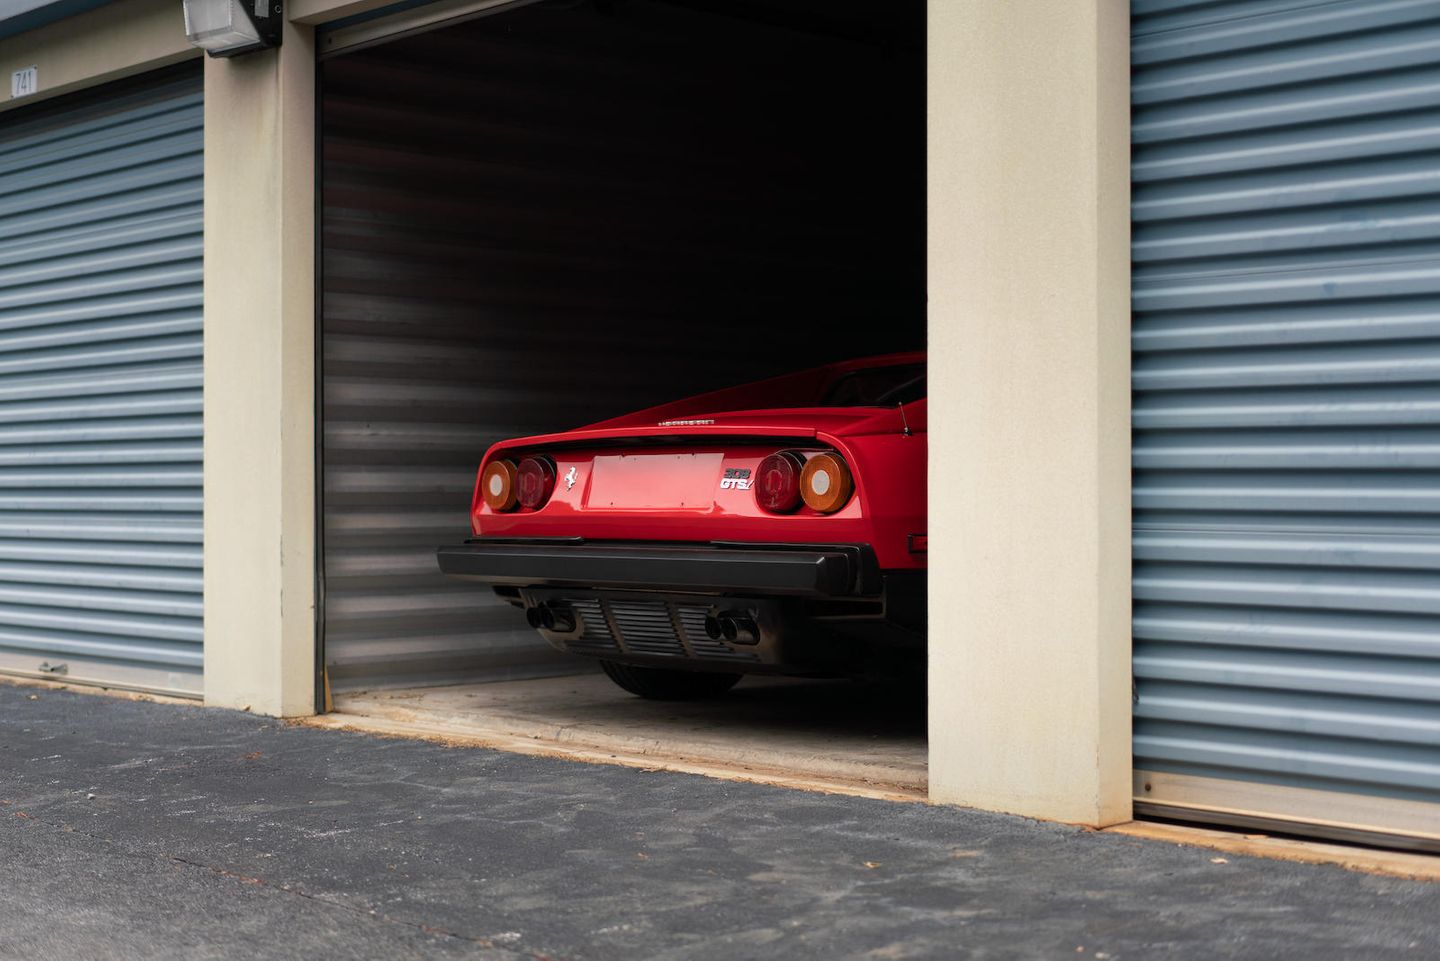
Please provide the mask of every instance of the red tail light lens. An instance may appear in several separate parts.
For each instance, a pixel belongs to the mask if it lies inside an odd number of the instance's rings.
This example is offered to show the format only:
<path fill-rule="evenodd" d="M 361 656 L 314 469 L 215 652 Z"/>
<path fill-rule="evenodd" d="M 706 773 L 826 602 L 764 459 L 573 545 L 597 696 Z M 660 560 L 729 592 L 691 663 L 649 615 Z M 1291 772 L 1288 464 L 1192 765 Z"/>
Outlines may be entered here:
<path fill-rule="evenodd" d="M 754 484 L 756 501 L 762 509 L 774 513 L 790 513 L 798 507 L 801 499 L 800 486 L 800 476 L 804 461 L 798 454 L 788 451 L 783 451 L 768 456 L 761 461 Z"/>
<path fill-rule="evenodd" d="M 517 468 L 511 461 L 501 459 L 487 464 L 482 472 L 480 483 L 483 501 L 492 511 L 503 512 L 512 510 L 517 505 Z"/>
<path fill-rule="evenodd" d="M 516 485 L 518 502 L 524 507 L 531 510 L 537 509 L 547 502 L 554 488 L 556 473 L 552 462 L 546 457 L 526 457 L 518 464 Z"/>
<path fill-rule="evenodd" d="M 805 463 L 800 480 L 801 495 L 807 506 L 820 513 L 832 513 L 842 508 L 848 501 L 854 488 L 852 475 L 844 460 L 835 454 L 826 452 L 812 455 Z"/>

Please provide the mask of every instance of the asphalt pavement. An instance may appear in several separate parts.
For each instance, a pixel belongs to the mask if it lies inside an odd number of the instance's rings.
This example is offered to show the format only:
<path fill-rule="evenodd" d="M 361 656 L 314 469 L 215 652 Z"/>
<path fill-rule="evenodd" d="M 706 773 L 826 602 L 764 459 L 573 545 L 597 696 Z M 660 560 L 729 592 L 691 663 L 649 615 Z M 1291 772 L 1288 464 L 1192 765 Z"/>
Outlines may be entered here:
<path fill-rule="evenodd" d="M 959 809 L 873 800 L 294 726 L 242 713 L 0 685 L 0 959 L 406 959 L 410 958 L 661 959 L 1145 959 L 1440 959 L 1440 885 L 1217 852 Z"/>

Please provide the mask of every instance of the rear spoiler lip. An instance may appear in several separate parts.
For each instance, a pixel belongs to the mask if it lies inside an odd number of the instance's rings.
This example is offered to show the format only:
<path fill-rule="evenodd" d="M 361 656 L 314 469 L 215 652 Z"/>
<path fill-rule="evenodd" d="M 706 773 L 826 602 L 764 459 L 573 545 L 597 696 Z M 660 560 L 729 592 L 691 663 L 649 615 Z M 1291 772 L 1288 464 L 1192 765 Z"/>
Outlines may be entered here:
<path fill-rule="evenodd" d="M 598 429 L 592 430 L 581 429 L 554 434 L 525 437 L 502 441 L 492 446 L 485 455 L 485 463 L 501 452 L 543 449 L 554 450 L 596 447 L 681 445 L 698 440 L 714 443 L 750 443 L 784 439 L 813 441 L 821 436 L 819 430 L 771 426 L 742 427 L 717 424 L 711 425 L 660 426 Z"/>

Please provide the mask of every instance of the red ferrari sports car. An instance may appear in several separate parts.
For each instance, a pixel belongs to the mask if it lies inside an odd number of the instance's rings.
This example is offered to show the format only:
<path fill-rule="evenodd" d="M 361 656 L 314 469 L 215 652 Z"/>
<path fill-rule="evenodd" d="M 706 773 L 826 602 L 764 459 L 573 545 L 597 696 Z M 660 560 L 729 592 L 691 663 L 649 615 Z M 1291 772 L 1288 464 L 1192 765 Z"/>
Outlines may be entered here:
<path fill-rule="evenodd" d="M 924 354 L 912 352 L 841 363 L 698 396 L 570 431 L 503 441 L 489 449 L 480 466 L 471 509 L 472 539 L 437 551 L 442 572 L 486 584 L 525 612 L 528 622 L 558 649 L 599 658 L 606 673 L 624 689 L 647 698 L 678 699 L 718 695 L 747 673 L 834 675 L 889 672 L 923 661 L 926 613 L 926 403 Z"/>

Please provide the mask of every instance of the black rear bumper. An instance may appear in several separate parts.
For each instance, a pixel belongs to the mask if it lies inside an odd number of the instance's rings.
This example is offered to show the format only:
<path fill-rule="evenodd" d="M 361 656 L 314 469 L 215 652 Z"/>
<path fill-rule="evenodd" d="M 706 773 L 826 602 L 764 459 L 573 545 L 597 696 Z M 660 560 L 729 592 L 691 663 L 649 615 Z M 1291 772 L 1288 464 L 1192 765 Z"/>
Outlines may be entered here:
<path fill-rule="evenodd" d="M 860 545 L 586 543 L 577 541 L 510 540 L 477 538 L 464 544 L 438 548 L 437 557 L 442 573 L 493 585 L 515 587 L 566 586 L 610 590 L 683 591 L 824 598 L 876 596 L 883 588 L 872 550 Z"/>

